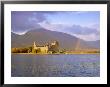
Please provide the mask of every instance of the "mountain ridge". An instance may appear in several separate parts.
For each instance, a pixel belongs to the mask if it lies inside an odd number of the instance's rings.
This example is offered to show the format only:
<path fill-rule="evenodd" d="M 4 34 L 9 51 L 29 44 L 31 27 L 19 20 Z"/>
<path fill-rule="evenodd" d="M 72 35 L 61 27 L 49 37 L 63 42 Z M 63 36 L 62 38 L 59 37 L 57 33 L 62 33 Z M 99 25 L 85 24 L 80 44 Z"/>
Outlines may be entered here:
<path fill-rule="evenodd" d="M 34 29 L 29 31 L 22 35 L 14 34 L 16 33 L 11 32 L 11 41 L 12 45 L 10 46 L 15 47 L 19 47 L 32 46 L 34 41 L 36 41 L 36 44 L 40 44 L 42 45 L 48 42 L 53 42 L 51 41 L 57 40 L 60 44 L 60 48 L 74 50 L 77 46 L 77 45 L 80 41 L 79 49 L 86 49 L 90 48 L 91 49 L 98 48 L 99 50 L 100 46 L 100 41 L 90 41 L 92 42 L 88 41 L 85 41 L 80 39 L 76 37 L 65 33 L 54 31 L 47 30 L 42 28 L 38 29 Z"/>

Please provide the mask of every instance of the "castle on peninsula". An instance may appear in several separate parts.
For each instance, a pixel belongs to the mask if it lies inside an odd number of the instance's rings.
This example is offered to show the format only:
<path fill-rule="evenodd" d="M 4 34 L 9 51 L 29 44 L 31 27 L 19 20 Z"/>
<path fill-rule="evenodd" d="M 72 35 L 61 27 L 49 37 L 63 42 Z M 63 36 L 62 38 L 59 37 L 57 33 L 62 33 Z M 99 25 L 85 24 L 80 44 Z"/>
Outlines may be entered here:
<path fill-rule="evenodd" d="M 44 45 L 41 46 L 37 44 L 36 43 L 34 40 L 33 47 L 33 53 L 54 53 L 58 52 L 58 49 L 59 45 L 58 41 L 53 41 L 52 43 L 48 43 Z"/>

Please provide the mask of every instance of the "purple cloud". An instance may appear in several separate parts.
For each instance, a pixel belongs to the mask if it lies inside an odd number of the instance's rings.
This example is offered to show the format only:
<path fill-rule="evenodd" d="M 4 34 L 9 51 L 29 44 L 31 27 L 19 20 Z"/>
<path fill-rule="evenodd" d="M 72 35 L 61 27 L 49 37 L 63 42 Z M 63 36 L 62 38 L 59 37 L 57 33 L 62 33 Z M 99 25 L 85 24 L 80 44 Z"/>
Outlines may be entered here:
<path fill-rule="evenodd" d="M 11 14 L 11 25 L 12 31 L 18 32 L 22 31 L 20 32 L 25 31 L 32 29 L 42 27 L 38 24 L 41 22 L 45 21 L 46 19 L 44 15 L 40 12 L 34 13 L 36 12 L 30 12 L 32 11 L 28 12 L 22 11 L 24 12 L 20 11 L 21 12 L 17 11 L 12 11 Z"/>

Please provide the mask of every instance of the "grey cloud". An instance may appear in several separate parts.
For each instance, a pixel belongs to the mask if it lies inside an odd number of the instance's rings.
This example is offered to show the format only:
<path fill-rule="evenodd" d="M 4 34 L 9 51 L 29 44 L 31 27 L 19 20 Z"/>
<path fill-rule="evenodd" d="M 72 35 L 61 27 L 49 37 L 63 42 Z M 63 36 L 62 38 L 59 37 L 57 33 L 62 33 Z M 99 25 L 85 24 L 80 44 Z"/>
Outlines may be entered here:
<path fill-rule="evenodd" d="M 45 21 L 46 19 L 45 15 L 40 12 L 36 12 L 36 15 L 35 12 L 27 11 L 29 12 L 22 11 L 24 12 L 20 11 L 12 11 L 11 14 L 11 25 L 12 31 L 16 31 L 14 32 L 21 31 L 21 32 L 24 31 L 29 30 L 31 28 L 39 28 L 40 27 L 39 23 Z"/>

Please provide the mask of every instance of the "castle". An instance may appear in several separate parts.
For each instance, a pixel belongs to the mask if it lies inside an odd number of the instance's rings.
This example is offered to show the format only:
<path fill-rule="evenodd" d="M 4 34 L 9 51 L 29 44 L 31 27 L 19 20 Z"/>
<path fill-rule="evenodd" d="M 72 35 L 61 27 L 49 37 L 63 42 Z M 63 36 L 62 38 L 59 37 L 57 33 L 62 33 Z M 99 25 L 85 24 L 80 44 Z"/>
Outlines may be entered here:
<path fill-rule="evenodd" d="M 53 42 L 49 44 L 49 43 L 42 46 L 36 45 L 36 43 L 34 41 L 33 48 L 33 52 L 36 53 L 54 53 L 58 52 L 58 48 L 59 44 L 58 41 L 53 41 Z"/>

